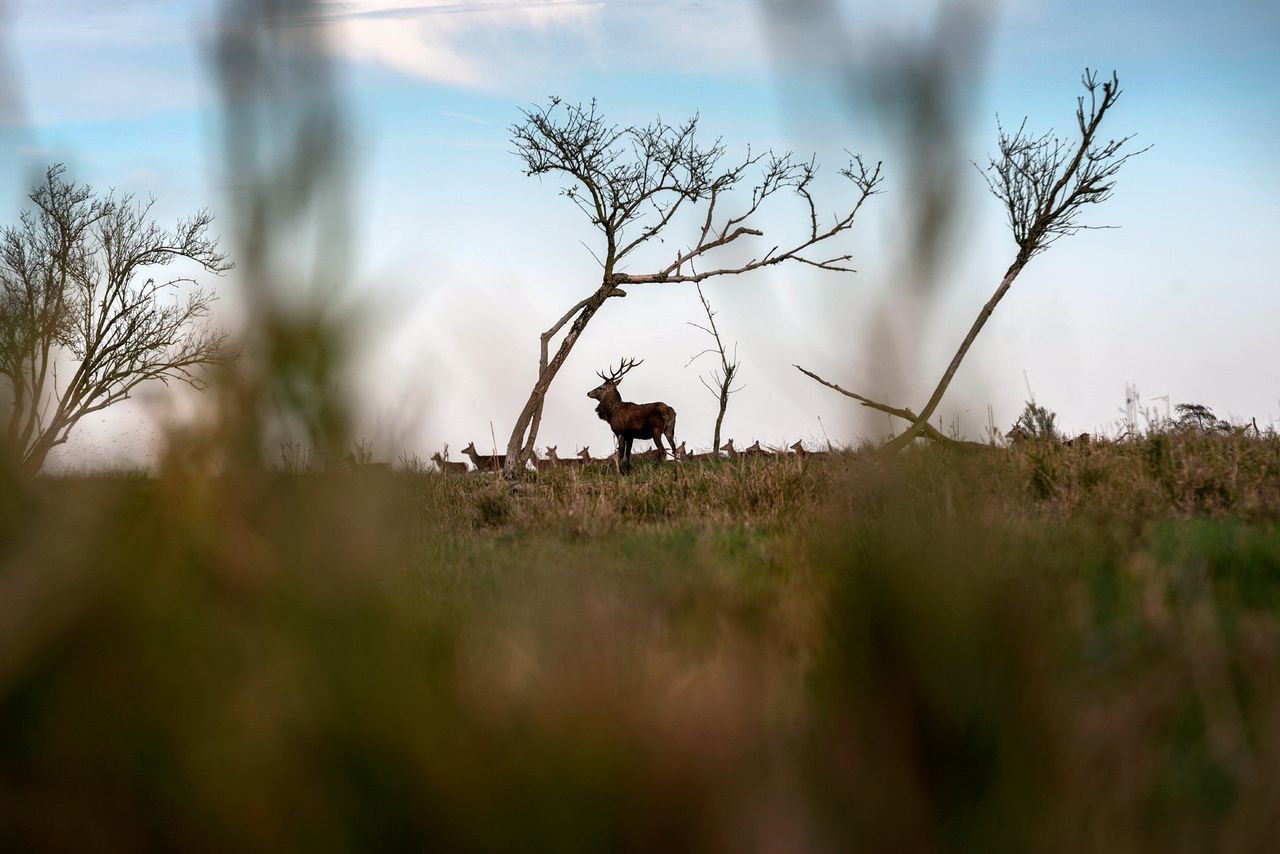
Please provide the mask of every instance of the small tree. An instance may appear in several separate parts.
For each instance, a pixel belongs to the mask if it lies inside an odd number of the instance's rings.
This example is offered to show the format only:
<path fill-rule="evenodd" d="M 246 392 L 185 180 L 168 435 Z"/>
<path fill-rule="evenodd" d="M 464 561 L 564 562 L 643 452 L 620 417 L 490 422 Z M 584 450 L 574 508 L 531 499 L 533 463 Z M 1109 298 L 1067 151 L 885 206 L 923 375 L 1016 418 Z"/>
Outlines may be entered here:
<path fill-rule="evenodd" d="M 3 433 L 27 474 L 39 472 L 52 448 L 65 443 L 79 420 L 129 397 L 134 389 L 148 380 L 177 381 L 204 388 L 198 369 L 222 358 L 225 335 L 205 326 L 213 296 L 198 287 L 183 297 L 169 295 L 182 284 L 196 284 L 187 276 L 158 280 L 147 274 L 184 257 L 206 271 L 218 275 L 233 267 L 208 233 L 212 215 L 203 210 L 170 230 L 160 228 L 149 216 L 155 200 L 140 202 L 132 196 L 97 196 L 91 188 L 64 180 L 65 167 L 55 164 L 28 196 L 34 207 L 23 212 L 18 225 L 0 230 L 0 377 L 7 381 L 10 406 Z"/>
<path fill-rule="evenodd" d="M 858 210 L 880 183 L 880 165 L 868 169 L 857 156 L 839 173 L 854 183 L 853 201 L 827 226 L 822 225 L 811 192 L 816 172 L 816 163 L 773 153 L 751 154 L 728 166 L 721 164 L 726 150 L 719 141 L 707 146 L 696 142 L 697 116 L 677 126 L 659 120 L 644 126 L 621 127 L 605 123 L 593 101 L 588 105 L 568 105 L 553 97 L 547 106 L 526 111 L 523 120 L 511 128 L 516 154 L 524 160 L 527 176 L 555 175 L 565 180 L 561 194 L 575 204 L 599 232 L 603 242 L 597 258 L 602 268 L 601 283 L 542 334 L 538 374 L 530 396 L 514 423 L 507 448 L 505 474 L 513 478 L 532 456 L 547 390 L 587 325 L 609 299 L 625 297 L 624 285 L 698 283 L 714 277 L 737 275 L 790 261 L 832 271 L 853 272 L 845 265 L 850 255 L 816 259 L 807 253 L 851 228 Z M 697 270 L 712 254 L 747 237 L 763 237 L 763 232 L 749 224 L 767 200 L 784 189 L 796 193 L 807 206 L 806 231 L 785 250 L 777 245 L 748 261 Z M 622 270 L 634 253 L 665 232 L 681 209 L 704 202 L 707 208 L 692 244 L 649 272 L 631 273 Z M 720 207 L 749 175 L 757 176 L 749 198 L 736 213 L 724 214 Z M 550 343 L 568 326 L 554 356 L 550 356 Z"/>
<path fill-rule="evenodd" d="M 1023 410 L 1014 424 L 1010 431 L 1010 435 L 1016 434 L 1034 441 L 1055 442 L 1061 439 L 1056 422 L 1056 413 L 1032 401 L 1027 401 Z"/>
<path fill-rule="evenodd" d="M 714 453 L 720 448 L 721 430 L 730 396 L 744 387 L 733 387 L 740 368 L 736 344 L 731 358 L 720 336 L 715 320 L 715 314 L 703 292 L 700 283 L 695 286 L 707 318 L 707 326 L 691 322 L 690 325 L 708 334 L 713 340 L 715 346 L 704 350 L 694 356 L 686 365 L 687 367 L 706 354 L 719 357 L 719 366 L 713 369 L 709 377 L 700 376 L 699 380 L 708 391 L 718 399 L 719 408 L 714 428 L 712 448 Z"/>
<path fill-rule="evenodd" d="M 1086 229 L 1109 227 L 1082 224 L 1079 217 L 1087 205 L 1100 204 L 1111 197 L 1117 173 L 1130 158 L 1147 150 L 1123 151 L 1132 136 L 1100 142 L 1098 134 L 1101 123 L 1121 94 L 1116 74 L 1101 83 L 1095 73 L 1086 69 L 1082 81 L 1087 94 L 1077 99 L 1078 140 L 1061 139 L 1051 132 L 1035 136 L 1026 131 L 1025 121 L 1011 134 L 1001 125 L 998 131 L 998 154 L 990 160 L 984 173 L 990 190 L 1002 204 L 1018 251 L 992 296 L 982 308 L 923 409 L 918 414 L 850 393 L 796 365 L 802 372 L 820 382 L 860 401 L 863 405 L 909 421 L 909 428 L 886 445 L 886 449 L 899 449 L 920 435 L 936 439 L 939 434 L 928 424 L 970 348 L 994 310 L 1030 261 L 1059 239 Z"/>
<path fill-rule="evenodd" d="M 1178 416 L 1176 423 L 1182 429 L 1194 430 L 1202 432 L 1228 432 L 1232 429 L 1230 423 L 1219 419 L 1209 406 L 1196 403 L 1181 403 L 1174 406 Z"/>

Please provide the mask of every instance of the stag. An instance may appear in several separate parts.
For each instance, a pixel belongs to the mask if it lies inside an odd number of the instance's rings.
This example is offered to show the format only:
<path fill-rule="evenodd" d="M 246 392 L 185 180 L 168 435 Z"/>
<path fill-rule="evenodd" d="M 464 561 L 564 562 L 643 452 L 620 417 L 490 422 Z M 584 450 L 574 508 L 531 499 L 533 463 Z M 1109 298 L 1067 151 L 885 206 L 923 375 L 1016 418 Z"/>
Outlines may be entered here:
<path fill-rule="evenodd" d="M 632 443 L 637 439 L 654 441 L 660 462 L 666 456 L 662 440 L 665 435 L 674 453 L 676 445 L 674 439 L 676 410 L 662 402 L 638 404 L 623 401 L 617 388 L 625 374 L 644 362 L 624 358 L 617 369 L 611 369 L 608 375 L 598 371 L 603 383 L 588 393 L 588 397 L 598 401 L 596 411 L 601 420 L 608 422 L 617 440 L 620 470 L 630 471 Z"/>
<path fill-rule="evenodd" d="M 501 471 L 505 463 L 506 455 L 482 455 L 478 454 L 473 441 L 462 451 L 469 456 L 478 471 Z"/>

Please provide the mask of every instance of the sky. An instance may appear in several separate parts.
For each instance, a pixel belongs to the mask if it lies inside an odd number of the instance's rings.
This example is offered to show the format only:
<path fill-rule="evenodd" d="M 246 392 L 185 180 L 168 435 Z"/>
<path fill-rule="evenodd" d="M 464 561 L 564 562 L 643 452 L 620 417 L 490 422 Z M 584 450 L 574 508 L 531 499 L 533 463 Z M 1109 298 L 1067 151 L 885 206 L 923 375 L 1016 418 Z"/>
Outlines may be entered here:
<path fill-rule="evenodd" d="M 838 248 L 853 254 L 854 275 L 784 266 L 707 285 L 722 334 L 738 346 L 744 389 L 733 397 L 723 431 L 740 445 L 845 442 L 888 435 L 890 423 L 796 373 L 796 362 L 842 385 L 899 406 L 919 408 L 1015 253 L 1013 242 L 977 168 L 995 147 L 996 119 L 1069 135 L 1084 67 L 1118 71 L 1124 93 L 1103 130 L 1151 149 L 1125 166 L 1112 199 L 1086 213 L 1086 223 L 1116 227 L 1067 237 L 1030 264 L 983 331 L 938 411 L 945 425 L 980 439 L 989 421 L 1007 429 L 1031 394 L 1070 432 L 1116 431 L 1132 383 L 1146 408 L 1196 401 L 1237 419 L 1280 420 L 1280 373 L 1275 330 L 1280 314 L 1280 157 L 1280 7 L 1270 2 L 969 2 L 979 24 L 965 30 L 941 26 L 956 4 L 797 0 L 330 0 L 317 11 L 354 127 L 350 148 L 353 269 L 345 294 L 361 329 L 348 391 L 360 412 L 359 430 L 381 459 L 448 448 L 501 446 L 534 381 L 539 334 L 599 284 L 598 235 L 551 178 L 526 178 L 508 137 L 521 112 L 554 94 L 572 102 L 596 99 L 607 117 L 623 125 L 699 114 L 703 140 L 722 139 L 732 155 L 765 148 L 817 155 L 819 207 L 829 216 L 849 200 L 835 172 L 851 151 L 884 164 L 884 192 L 870 200 Z M 80 182 L 156 196 L 162 219 L 209 207 L 229 240 L 236 178 L 222 161 L 218 91 L 209 67 L 219 11 L 213 0 L 8 0 L 0 97 L 0 221 L 14 221 L 33 173 L 61 161 Z M 713 364 L 689 359 L 705 348 L 697 293 L 687 286 L 648 286 L 609 303 L 586 332 L 551 390 L 540 440 L 566 457 L 585 445 L 603 457 L 612 439 L 585 396 L 602 368 L 625 355 L 646 360 L 622 385 L 627 400 L 665 400 L 680 413 L 677 439 L 708 447 L 717 403 L 698 381 Z M 174 402 L 162 390 L 87 421 L 51 461 L 52 468 L 147 464 Z M 952 110 L 951 133 L 936 141 L 911 122 L 910 67 L 921 56 L 935 58 Z M 953 208 L 932 267 L 925 263 L 918 229 L 923 151 L 938 156 Z M 803 231 L 805 211 L 782 198 L 759 221 L 771 246 Z M 241 305 L 235 275 L 215 280 L 222 323 L 234 330 Z M 692 234 L 683 222 L 633 272 L 656 264 Z"/>

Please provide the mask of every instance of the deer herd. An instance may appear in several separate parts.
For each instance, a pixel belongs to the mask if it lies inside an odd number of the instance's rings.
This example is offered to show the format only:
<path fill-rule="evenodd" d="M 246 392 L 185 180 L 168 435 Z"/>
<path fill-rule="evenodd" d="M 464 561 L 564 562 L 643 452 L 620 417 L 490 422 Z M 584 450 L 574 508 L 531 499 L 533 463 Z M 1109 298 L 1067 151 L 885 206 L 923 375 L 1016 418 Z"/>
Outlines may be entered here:
<path fill-rule="evenodd" d="M 738 450 L 731 438 L 721 448 L 702 453 L 688 453 L 685 441 L 677 445 L 675 439 L 676 411 L 664 402 L 655 402 L 639 404 L 623 401 L 618 386 L 626 374 L 644 362 L 624 358 L 616 369 L 597 373 L 603 382 L 586 395 L 597 402 L 596 415 L 610 426 L 617 446 L 609 457 L 593 458 L 586 446 L 572 456 L 560 458 L 557 446 L 547 446 L 545 457 L 535 457 L 534 464 L 538 471 L 565 468 L 609 467 L 621 472 L 629 472 L 632 460 L 663 462 L 669 455 L 679 462 L 698 462 L 716 459 L 734 460 L 759 457 L 788 456 L 800 458 L 827 456 L 831 451 L 808 451 L 801 441 L 791 445 L 789 450 L 772 450 L 762 447 L 758 441 L 749 447 Z M 478 472 L 501 472 L 506 462 L 504 454 L 480 454 L 473 441 L 463 451 Z M 447 445 L 443 457 L 438 451 L 431 458 L 445 475 L 459 475 L 468 473 L 467 463 L 447 461 Z M 632 445 L 636 439 L 653 442 L 655 446 L 652 450 L 632 455 Z"/>

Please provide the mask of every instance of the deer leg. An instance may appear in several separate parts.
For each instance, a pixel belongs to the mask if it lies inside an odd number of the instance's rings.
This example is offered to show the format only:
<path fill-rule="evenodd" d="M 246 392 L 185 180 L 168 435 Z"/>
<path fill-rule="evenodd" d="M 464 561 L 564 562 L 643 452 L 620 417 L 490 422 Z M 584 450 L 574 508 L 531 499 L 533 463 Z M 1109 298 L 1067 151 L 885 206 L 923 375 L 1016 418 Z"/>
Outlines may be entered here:
<path fill-rule="evenodd" d="M 655 432 L 654 437 L 654 441 L 659 454 L 658 461 L 663 462 L 666 456 L 666 452 L 663 445 L 661 432 Z"/>

